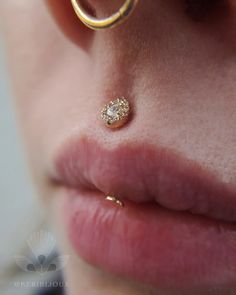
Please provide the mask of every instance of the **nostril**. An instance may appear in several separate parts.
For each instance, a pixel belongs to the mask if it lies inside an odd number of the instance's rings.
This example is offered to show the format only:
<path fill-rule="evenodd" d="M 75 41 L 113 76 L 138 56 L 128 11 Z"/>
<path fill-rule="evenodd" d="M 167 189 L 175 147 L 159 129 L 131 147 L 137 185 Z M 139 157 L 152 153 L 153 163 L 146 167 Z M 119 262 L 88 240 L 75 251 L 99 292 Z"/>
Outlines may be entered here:
<path fill-rule="evenodd" d="M 113 1 L 109 0 L 98 0 L 100 1 L 94 0 L 77 0 L 78 2 L 90 15 L 95 16 L 98 18 L 102 18 L 107 17 L 111 14 L 115 13 L 125 2 L 125 0 L 117 0 Z"/>
<path fill-rule="evenodd" d="M 192 19 L 196 21 L 200 21 L 204 19 L 210 12 L 214 10 L 221 0 L 186 0 L 186 12 L 190 15 Z"/>
<path fill-rule="evenodd" d="M 96 17 L 96 11 L 95 6 L 94 6 L 89 2 L 91 1 L 85 0 L 77 0 L 83 9 L 92 16 Z M 70 3 L 70 0 L 69 1 Z"/>
<path fill-rule="evenodd" d="M 72 42 L 77 44 L 86 50 L 89 48 L 92 40 L 93 32 L 86 27 L 80 22 L 75 14 L 70 0 L 45 0 L 46 4 L 57 25 L 67 38 L 69 38 Z M 86 5 L 84 1 L 83 2 L 88 12 L 92 14 L 93 12 L 90 7 Z"/>

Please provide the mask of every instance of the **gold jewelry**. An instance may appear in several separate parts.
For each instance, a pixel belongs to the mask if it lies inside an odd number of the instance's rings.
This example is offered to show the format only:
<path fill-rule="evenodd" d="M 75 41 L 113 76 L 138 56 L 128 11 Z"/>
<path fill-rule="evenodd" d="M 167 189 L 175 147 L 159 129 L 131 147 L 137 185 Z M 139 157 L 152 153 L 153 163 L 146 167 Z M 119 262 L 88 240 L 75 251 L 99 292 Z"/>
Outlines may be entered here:
<path fill-rule="evenodd" d="M 114 27 L 122 22 L 127 18 L 128 18 L 133 11 L 135 7 L 138 2 L 138 0 L 126 0 L 125 2 L 119 10 L 110 16 L 106 18 L 100 19 L 98 19 L 92 16 L 85 12 L 85 10 L 78 4 L 77 0 L 71 0 L 71 2 L 76 13 L 78 17 L 85 25 L 94 30 L 96 30 Z"/>
<path fill-rule="evenodd" d="M 128 101 L 128 100 L 123 97 L 121 97 L 109 102 L 109 103 L 104 106 L 101 112 L 101 117 L 102 119 L 105 123 L 107 127 L 114 128 L 118 128 L 124 125 L 127 121 L 131 111 L 130 109 L 130 105 Z"/>
<path fill-rule="evenodd" d="M 115 197 L 113 196 L 106 196 L 105 199 L 109 201 L 113 202 L 121 207 L 124 207 L 124 203 Z"/>

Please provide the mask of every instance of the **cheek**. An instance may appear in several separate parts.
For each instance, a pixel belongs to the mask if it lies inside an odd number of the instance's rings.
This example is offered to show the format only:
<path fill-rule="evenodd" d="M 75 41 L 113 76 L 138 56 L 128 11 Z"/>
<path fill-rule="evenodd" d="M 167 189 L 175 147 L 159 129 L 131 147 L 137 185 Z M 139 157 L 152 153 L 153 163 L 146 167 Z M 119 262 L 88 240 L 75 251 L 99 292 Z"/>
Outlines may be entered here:
<path fill-rule="evenodd" d="M 37 4 L 26 1 L 19 2 L 17 1 L 8 1 L 3 0 L 2 6 L 4 11 L 2 28 L 6 41 L 6 49 L 8 56 L 8 61 L 14 89 L 17 106 L 19 108 L 22 119 L 28 125 L 34 124 L 39 118 L 39 111 L 45 119 L 48 108 L 52 110 L 57 106 L 59 101 L 63 106 L 63 100 L 67 101 L 70 96 L 69 81 L 77 82 L 77 73 L 73 73 L 73 78 L 69 72 L 73 67 L 79 69 L 78 60 L 84 60 L 85 50 L 77 50 L 77 44 L 72 43 L 70 38 L 69 40 L 66 35 L 61 32 L 60 28 L 65 24 L 71 25 L 71 19 L 69 23 L 64 17 L 60 27 L 58 27 L 48 10 L 43 0 Z M 64 85 L 65 89 L 63 98 L 58 91 L 62 91 Z M 9 19 L 8 15 L 14 15 L 14 18 Z M 84 39 L 80 35 L 78 39 Z M 81 24 L 79 23 L 76 18 L 76 24 Z M 64 1 L 68 5 L 69 1 Z M 50 120 L 50 115 L 47 119 Z"/>
<path fill-rule="evenodd" d="M 60 29 L 55 22 L 43 0 L 39 1 L 37 5 L 32 1 L 8 1 L 3 0 L 1 4 L 3 11 L 2 27 L 5 38 L 6 51 L 8 56 L 9 67 L 12 80 L 15 101 L 23 135 L 31 162 L 37 176 L 44 171 L 44 162 L 42 159 L 42 151 L 49 150 L 63 130 L 63 126 L 67 129 L 75 108 L 81 110 L 78 112 L 86 112 L 81 96 L 78 96 L 77 89 L 74 85 L 82 84 L 89 88 L 88 82 L 89 80 L 84 70 L 82 75 L 80 75 L 80 67 L 87 68 L 87 61 L 85 49 L 78 49 L 78 44 L 73 43 Z M 14 15 L 14 18 L 9 18 L 8 15 Z M 76 23 L 79 24 L 76 18 Z"/>

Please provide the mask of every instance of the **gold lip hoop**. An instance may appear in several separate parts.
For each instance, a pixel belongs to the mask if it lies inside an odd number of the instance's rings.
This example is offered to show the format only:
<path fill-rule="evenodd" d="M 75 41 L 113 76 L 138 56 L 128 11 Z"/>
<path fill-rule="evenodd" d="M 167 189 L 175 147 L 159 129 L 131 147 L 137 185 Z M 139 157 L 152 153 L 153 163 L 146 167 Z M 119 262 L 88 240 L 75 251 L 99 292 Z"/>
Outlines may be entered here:
<path fill-rule="evenodd" d="M 78 0 L 71 0 L 71 2 L 76 14 L 81 21 L 88 27 L 94 30 L 98 30 L 103 29 L 115 27 L 117 25 L 121 23 L 130 16 L 139 0 L 126 0 L 119 10 L 110 16 L 106 18 L 100 19 L 98 19 L 90 15 L 78 4 Z"/>

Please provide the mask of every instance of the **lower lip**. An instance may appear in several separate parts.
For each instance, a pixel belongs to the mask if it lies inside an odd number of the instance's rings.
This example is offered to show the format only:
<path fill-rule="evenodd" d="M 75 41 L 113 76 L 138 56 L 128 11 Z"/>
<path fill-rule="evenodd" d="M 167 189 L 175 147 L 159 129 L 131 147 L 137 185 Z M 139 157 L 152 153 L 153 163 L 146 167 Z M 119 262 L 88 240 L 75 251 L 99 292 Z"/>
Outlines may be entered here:
<path fill-rule="evenodd" d="M 103 269 L 130 279 L 151 285 L 161 290 L 186 293 L 192 292 L 200 294 L 207 294 L 206 290 L 213 289 L 222 290 L 221 295 L 227 290 L 236 290 L 236 225 L 216 221 L 186 213 L 181 213 L 167 210 L 154 204 L 137 204 L 126 202 L 124 208 L 104 199 L 99 193 L 81 193 L 65 190 L 63 194 L 64 198 L 63 208 L 69 239 L 80 256 L 89 263 Z"/>

